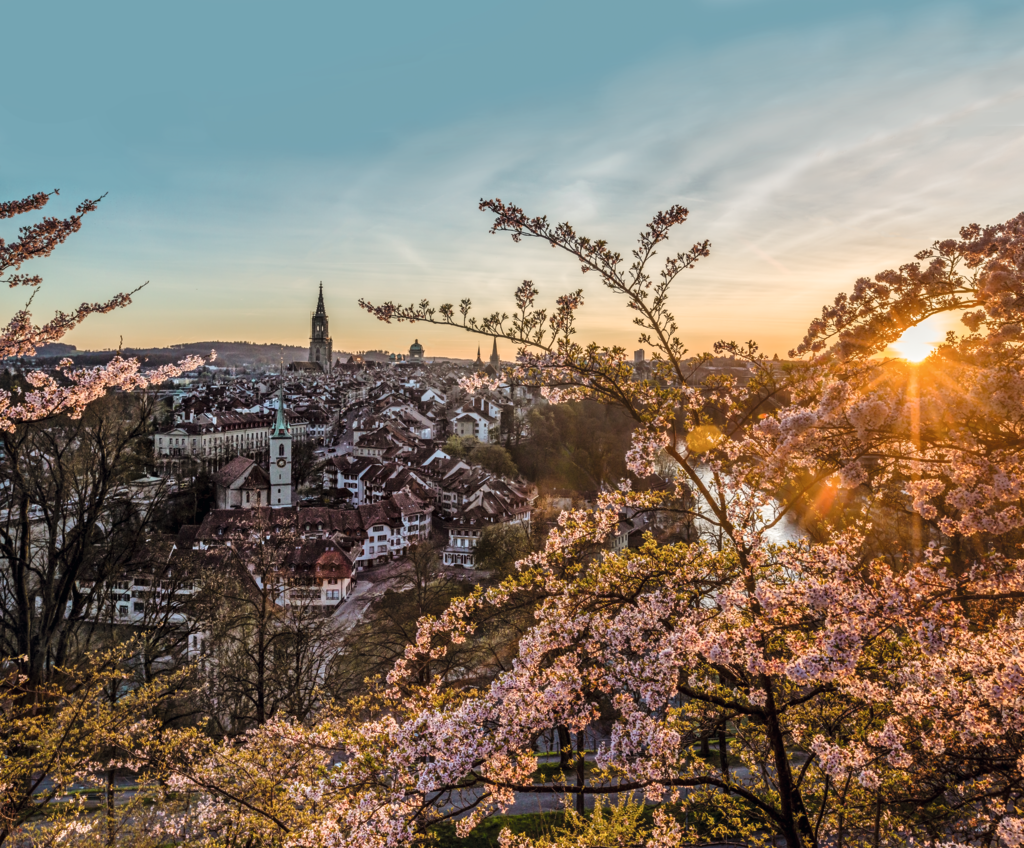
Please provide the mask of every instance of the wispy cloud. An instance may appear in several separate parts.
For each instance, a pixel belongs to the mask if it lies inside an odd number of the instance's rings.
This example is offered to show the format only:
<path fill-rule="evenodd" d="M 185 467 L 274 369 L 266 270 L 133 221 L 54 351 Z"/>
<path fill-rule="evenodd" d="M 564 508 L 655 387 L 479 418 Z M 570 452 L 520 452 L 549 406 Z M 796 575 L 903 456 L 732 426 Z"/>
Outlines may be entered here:
<path fill-rule="evenodd" d="M 962 223 L 1001 220 L 1024 208 L 1024 197 L 1008 174 L 1024 152 L 1024 53 L 1007 38 L 1001 46 L 963 29 L 963 21 L 944 21 L 908 40 L 906 32 L 879 33 L 874 22 L 845 30 L 757 39 L 697 59 L 698 81 L 685 62 L 668 60 L 639 71 L 565 113 L 521 114 L 493 121 L 487 138 L 470 127 L 455 126 L 421 137 L 393 154 L 351 200 L 356 208 L 373 198 L 388 198 L 385 229 L 414 232 L 429 247 L 427 268 L 415 279 L 389 281 L 392 296 L 408 299 L 431 291 L 430 281 L 439 277 L 490 306 L 507 302 L 507 293 L 519 278 L 530 277 L 553 293 L 580 281 L 569 259 L 478 237 L 487 224 L 467 213 L 479 195 L 497 195 L 565 219 L 627 251 L 636 232 L 654 210 L 675 201 L 689 204 L 693 216 L 680 246 L 702 237 L 712 238 L 715 253 L 680 289 L 678 310 L 692 344 L 704 348 L 720 336 L 761 338 L 770 349 L 786 350 L 825 301 L 858 277 L 907 261 L 933 238 L 953 235 Z M 585 328 L 614 333 L 609 340 L 629 344 L 616 303 L 594 291 Z M 447 285 L 437 287 L 437 297 L 452 297 Z M 801 49 L 814 44 L 810 59 Z"/>
<path fill-rule="evenodd" d="M 555 81 L 532 79 L 538 97 L 498 111 L 475 104 L 369 150 L 243 156 L 172 171 L 162 208 L 139 216 L 140 199 L 109 213 L 107 227 L 131 232 L 132 248 L 118 255 L 78 253 L 85 283 L 108 286 L 159 273 L 162 285 L 127 317 L 105 318 L 94 332 L 174 341 L 199 335 L 302 341 L 316 281 L 324 279 L 337 348 L 407 347 L 412 330 L 376 324 L 354 306 L 358 297 L 443 301 L 471 295 L 483 310 L 502 307 L 519 279 L 531 278 L 549 295 L 587 284 L 585 331 L 609 343 L 634 344 L 619 303 L 604 295 L 563 255 L 486 234 L 488 220 L 475 209 L 478 198 L 499 196 L 608 240 L 625 254 L 652 212 L 678 202 L 690 207 L 692 219 L 675 239 L 680 247 L 710 237 L 714 253 L 679 286 L 676 308 L 691 348 L 703 349 L 720 337 L 761 339 L 768 351 L 790 348 L 819 307 L 856 278 L 906 261 L 932 239 L 952 235 L 962 223 L 1000 221 L 1024 209 L 1016 174 L 1024 151 L 1024 58 L 1016 33 L 1024 30 L 1024 13 L 1002 8 L 998 17 L 935 5 L 914 19 L 854 11 L 807 27 L 702 40 L 681 31 L 678 49 L 635 63 L 591 88 L 559 91 Z M 430 353 L 466 353 L 476 342 L 453 333 L 415 328 Z M 87 326 L 75 338 L 87 345 L 99 337 Z M 246 309 L 232 310 L 242 293 Z M 195 311 L 197 291 L 206 308 Z"/>

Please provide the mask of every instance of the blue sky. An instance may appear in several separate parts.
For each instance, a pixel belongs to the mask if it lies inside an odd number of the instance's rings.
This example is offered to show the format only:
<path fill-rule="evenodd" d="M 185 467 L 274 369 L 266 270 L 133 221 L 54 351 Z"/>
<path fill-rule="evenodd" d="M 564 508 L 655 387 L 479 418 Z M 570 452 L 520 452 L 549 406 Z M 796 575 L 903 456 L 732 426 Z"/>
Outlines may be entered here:
<path fill-rule="evenodd" d="M 1024 211 L 1024 9 L 1019 2 L 798 2 L 755 0 L 649 3 L 208 3 L 57 3 L 5 7 L 5 105 L 0 124 L 0 196 L 6 199 L 60 187 L 54 212 L 67 212 L 83 197 L 109 194 L 75 239 L 34 269 L 47 280 L 34 306 L 38 315 L 151 281 L 128 310 L 88 321 L 68 341 L 91 348 L 215 339 L 305 343 L 318 282 L 323 279 L 335 349 L 405 349 L 417 336 L 431 355 L 471 355 L 477 341 L 449 329 L 379 325 L 356 307 L 357 298 L 444 301 L 470 295 L 482 310 L 502 307 L 519 281 L 529 277 L 548 296 L 586 284 L 585 336 L 633 348 L 635 340 L 619 303 L 555 252 L 487 234 L 488 219 L 476 209 L 479 197 L 500 197 L 608 240 L 624 253 L 652 213 L 678 201 L 692 210 L 677 244 L 711 238 L 713 256 L 679 283 L 674 307 L 691 350 L 707 349 L 716 338 L 758 339 L 770 353 L 791 347 L 821 305 L 859 277 L 908 261 L 916 250 L 970 222 L 993 223 Z M 20 305 L 18 291 L 6 293 L 6 315 Z"/>

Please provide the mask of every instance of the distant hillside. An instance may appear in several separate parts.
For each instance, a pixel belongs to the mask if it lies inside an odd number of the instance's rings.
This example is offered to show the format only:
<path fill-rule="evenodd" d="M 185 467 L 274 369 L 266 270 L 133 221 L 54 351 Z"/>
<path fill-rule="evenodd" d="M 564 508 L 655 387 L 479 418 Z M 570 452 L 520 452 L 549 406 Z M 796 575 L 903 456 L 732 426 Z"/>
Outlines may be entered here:
<path fill-rule="evenodd" d="M 160 348 L 123 348 L 122 355 L 139 359 L 152 366 L 172 363 L 186 356 L 195 355 L 207 357 L 213 349 L 217 355 L 214 365 L 221 367 L 245 367 L 264 368 L 276 366 L 283 356 L 285 364 L 294 361 L 305 361 L 308 351 L 306 347 L 276 344 L 265 344 L 237 341 L 203 341 L 171 345 Z M 42 364 L 70 355 L 78 366 L 89 366 L 107 364 L 116 354 L 115 350 L 92 351 L 80 351 L 69 345 L 48 345 L 41 349 L 36 359 Z M 347 353 L 338 352 L 337 356 L 349 357 Z"/>
<path fill-rule="evenodd" d="M 37 349 L 37 357 L 56 357 L 60 358 L 68 356 L 72 356 L 78 353 L 76 346 L 64 343 L 55 342 L 41 345 Z"/>
<path fill-rule="evenodd" d="M 208 356 L 211 350 L 216 350 L 217 358 L 214 364 L 223 365 L 262 364 L 272 364 L 280 361 L 282 356 L 286 364 L 295 360 L 303 361 L 307 358 L 308 348 L 291 345 L 253 343 L 241 341 L 205 341 L 172 345 L 165 351 L 176 357 L 184 355 L 193 355 Z"/>
<path fill-rule="evenodd" d="M 191 355 L 208 357 L 212 349 L 217 353 L 214 365 L 218 367 L 252 368 L 260 370 L 278 366 L 283 355 L 284 363 L 307 360 L 308 348 L 303 346 L 255 343 L 240 341 L 200 341 L 172 345 L 160 348 L 123 348 L 122 356 L 138 359 L 150 366 L 169 364 Z M 63 357 L 71 357 L 78 367 L 87 367 L 107 364 L 117 353 L 113 350 L 79 350 L 73 345 L 58 343 L 41 345 L 32 361 L 44 366 L 56 364 Z M 390 361 L 391 352 L 380 350 L 356 352 L 367 362 L 386 363 Z M 474 360 L 448 357 L 428 357 L 426 361 L 447 362 L 468 365 Z M 334 351 L 335 358 L 345 362 L 351 354 L 344 351 Z"/>

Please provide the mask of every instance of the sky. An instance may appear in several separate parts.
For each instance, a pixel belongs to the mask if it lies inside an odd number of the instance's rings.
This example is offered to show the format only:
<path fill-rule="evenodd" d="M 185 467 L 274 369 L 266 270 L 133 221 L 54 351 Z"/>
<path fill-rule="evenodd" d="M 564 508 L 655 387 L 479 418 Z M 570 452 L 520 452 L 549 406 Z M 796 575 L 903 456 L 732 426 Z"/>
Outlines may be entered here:
<path fill-rule="evenodd" d="M 447 302 L 470 296 L 480 313 L 508 307 L 518 282 L 531 278 L 547 300 L 583 285 L 582 339 L 634 349 L 637 339 L 621 301 L 566 255 L 540 244 L 491 234 L 478 200 L 495 196 L 604 240 L 626 255 L 651 215 L 678 202 L 691 211 L 669 248 L 711 239 L 711 256 L 676 282 L 672 305 L 690 351 L 708 350 L 717 339 L 757 340 L 766 352 L 786 354 L 824 304 L 859 278 L 911 261 L 914 253 L 968 223 L 998 223 L 1024 211 L 1024 4 L 1013 2 L 725 0 L 626 2 L 289 2 L 96 3 L 4 4 L 5 97 L 0 119 L 0 200 L 60 188 L 46 213 L 67 215 L 82 198 L 107 195 L 76 235 L 50 257 L 24 266 L 45 279 L 32 307 L 37 318 L 149 282 L 127 310 L 92 318 L 65 339 L 81 348 L 146 347 L 211 339 L 307 344 L 310 316 L 322 280 L 335 350 L 404 350 L 418 338 L 429 356 L 474 356 L 479 338 L 446 328 L 381 324 L 359 309 L 357 299 Z M 24 290 L 4 290 L 3 318 L 24 304 Z M 22 219 L 1 222 L 0 237 L 11 238 Z"/>

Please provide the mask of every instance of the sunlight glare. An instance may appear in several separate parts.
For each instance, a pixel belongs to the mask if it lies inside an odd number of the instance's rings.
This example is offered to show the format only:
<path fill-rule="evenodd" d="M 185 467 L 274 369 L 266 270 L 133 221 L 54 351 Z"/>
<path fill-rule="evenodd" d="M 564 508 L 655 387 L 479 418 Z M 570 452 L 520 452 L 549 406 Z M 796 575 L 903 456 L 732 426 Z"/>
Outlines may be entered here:
<path fill-rule="evenodd" d="M 889 345 L 902 358 L 910 362 L 921 362 L 930 354 L 942 340 L 942 335 L 925 323 L 907 328 L 898 341 Z"/>

